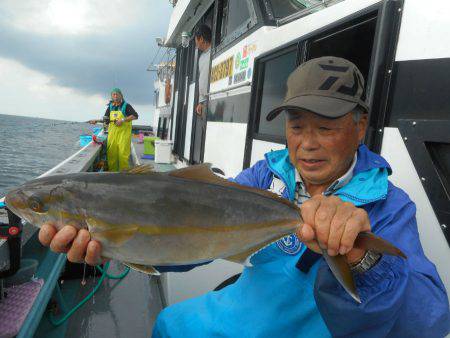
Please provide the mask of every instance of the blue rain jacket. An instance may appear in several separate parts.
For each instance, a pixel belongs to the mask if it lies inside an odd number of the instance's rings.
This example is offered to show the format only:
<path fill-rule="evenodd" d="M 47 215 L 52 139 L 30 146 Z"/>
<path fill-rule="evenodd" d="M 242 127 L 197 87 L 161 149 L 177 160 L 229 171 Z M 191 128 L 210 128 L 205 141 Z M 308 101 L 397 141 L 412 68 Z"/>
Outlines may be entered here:
<path fill-rule="evenodd" d="M 241 276 L 235 283 L 219 291 L 212 291 L 200 296 L 168 307 L 160 313 L 153 331 L 153 337 L 334 337 L 443 337 L 450 331 L 450 318 L 447 294 L 434 265 L 425 257 L 419 239 L 415 215 L 416 208 L 405 192 L 391 184 L 387 178 L 392 170 L 385 160 L 362 145 L 359 147 L 352 180 L 334 194 L 366 210 L 370 218 L 373 232 L 395 244 L 407 255 L 408 259 L 384 255 L 375 267 L 355 277 L 362 304 L 356 303 L 339 284 L 322 258 L 312 262 L 310 269 L 305 272 L 296 267 L 308 258 L 306 247 L 294 235 L 290 235 L 260 251 L 251 258 L 252 267 L 245 267 Z M 295 170 L 285 150 L 266 153 L 266 159 L 243 171 L 235 179 L 237 183 L 269 190 L 275 176 L 282 180 L 285 187 L 281 195 L 293 201 L 295 192 Z M 159 267 L 159 271 L 187 271 L 195 266 Z"/>

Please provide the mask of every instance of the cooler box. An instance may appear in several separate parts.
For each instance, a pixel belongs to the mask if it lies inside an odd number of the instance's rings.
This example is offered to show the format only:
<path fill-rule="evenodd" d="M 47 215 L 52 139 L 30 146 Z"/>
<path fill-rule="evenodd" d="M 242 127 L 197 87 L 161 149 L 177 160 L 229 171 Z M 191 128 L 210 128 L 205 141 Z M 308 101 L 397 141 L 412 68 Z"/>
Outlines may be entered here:
<path fill-rule="evenodd" d="M 84 147 L 89 144 L 92 140 L 92 135 L 80 135 L 80 146 L 83 147 Z"/>
<path fill-rule="evenodd" d="M 157 140 L 156 142 L 155 140 L 155 163 L 162 163 L 167 164 L 171 163 L 171 157 L 172 141 L 161 140 Z"/>
<path fill-rule="evenodd" d="M 154 155 L 155 153 L 155 141 L 158 140 L 158 137 L 144 137 L 144 155 Z"/>

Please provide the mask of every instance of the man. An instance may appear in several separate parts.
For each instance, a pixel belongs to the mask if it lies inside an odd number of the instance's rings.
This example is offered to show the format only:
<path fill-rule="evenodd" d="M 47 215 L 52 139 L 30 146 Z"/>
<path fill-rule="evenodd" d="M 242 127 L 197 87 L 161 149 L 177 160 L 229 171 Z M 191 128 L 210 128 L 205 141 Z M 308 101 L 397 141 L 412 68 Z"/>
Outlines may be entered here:
<path fill-rule="evenodd" d="M 289 78 L 287 95 L 283 104 L 268 114 L 268 121 L 286 110 L 286 127 L 287 149 L 266 154 L 266 158 L 238 175 L 234 180 L 238 183 L 263 189 L 281 190 L 283 196 L 300 205 L 305 224 L 298 232 L 261 250 L 250 259 L 251 267 L 245 267 L 241 276 L 235 283 L 219 291 L 209 293 L 171 306 L 162 311 L 154 327 L 153 337 L 331 337 L 444 337 L 449 330 L 449 307 L 446 292 L 433 264 L 425 257 L 419 241 L 415 216 L 415 205 L 403 191 L 389 182 L 387 178 L 391 171 L 388 163 L 361 144 L 368 124 L 367 107 L 362 98 L 364 80 L 356 66 L 342 58 L 324 57 L 306 62 L 296 69 Z M 78 232 L 66 226 L 56 236 L 54 229 L 48 226 L 41 229 L 40 238 L 43 243 L 51 246 L 59 252 L 67 252 L 65 246 L 74 240 L 68 254 L 69 259 L 96 263 L 100 258 L 100 245 L 89 241 L 89 234 L 85 231 Z M 339 284 L 320 255 L 323 248 L 332 256 L 339 253 L 345 255 L 352 268 L 362 303 L 355 302 Z M 357 233 L 371 231 L 397 245 L 408 257 L 407 261 L 401 258 L 353 248 Z M 185 270 L 192 267 L 157 267 L 161 271 Z"/>
<path fill-rule="evenodd" d="M 111 92 L 111 100 L 109 103 L 104 116 L 110 119 L 108 130 L 107 149 L 107 153 L 108 171 L 121 171 L 129 168 L 129 160 L 131 143 L 132 129 L 132 120 L 138 119 L 138 114 L 131 105 L 124 101 L 122 93 L 119 88 L 114 88 Z M 89 122 L 94 124 L 100 121 L 97 120 L 92 120 Z"/>
<path fill-rule="evenodd" d="M 211 38 L 212 36 L 210 28 L 206 25 L 202 24 L 204 25 L 199 26 L 194 35 L 195 41 L 196 46 L 202 53 L 199 59 L 199 102 L 196 108 L 196 112 L 199 116 L 203 116 L 205 112 L 205 103 L 207 99 L 208 87 L 208 82 L 209 68 L 210 58 Z"/>

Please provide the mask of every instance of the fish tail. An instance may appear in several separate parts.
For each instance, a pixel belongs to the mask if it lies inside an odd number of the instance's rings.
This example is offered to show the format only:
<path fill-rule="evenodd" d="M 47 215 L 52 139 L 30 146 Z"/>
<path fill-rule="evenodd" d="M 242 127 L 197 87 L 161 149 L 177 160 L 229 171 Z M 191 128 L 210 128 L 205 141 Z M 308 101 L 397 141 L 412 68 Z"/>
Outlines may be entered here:
<path fill-rule="evenodd" d="M 367 232 L 363 232 L 358 234 L 354 244 L 354 247 L 367 250 L 371 250 L 380 253 L 403 257 L 405 260 L 407 257 L 402 251 L 387 241 L 371 233 Z"/>

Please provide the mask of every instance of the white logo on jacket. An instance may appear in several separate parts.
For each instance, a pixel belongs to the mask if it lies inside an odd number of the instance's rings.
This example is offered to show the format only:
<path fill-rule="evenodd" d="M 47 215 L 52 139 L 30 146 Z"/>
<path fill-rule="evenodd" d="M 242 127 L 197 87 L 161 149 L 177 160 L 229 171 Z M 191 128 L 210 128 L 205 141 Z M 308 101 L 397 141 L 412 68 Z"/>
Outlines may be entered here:
<path fill-rule="evenodd" d="M 301 247 L 301 243 L 298 238 L 295 234 L 291 234 L 281 239 L 276 242 L 278 248 L 287 254 L 292 255 L 296 255 L 300 251 Z M 276 177 L 274 177 L 269 190 L 270 191 L 282 197 L 282 195 L 286 187 L 282 180 Z"/>

